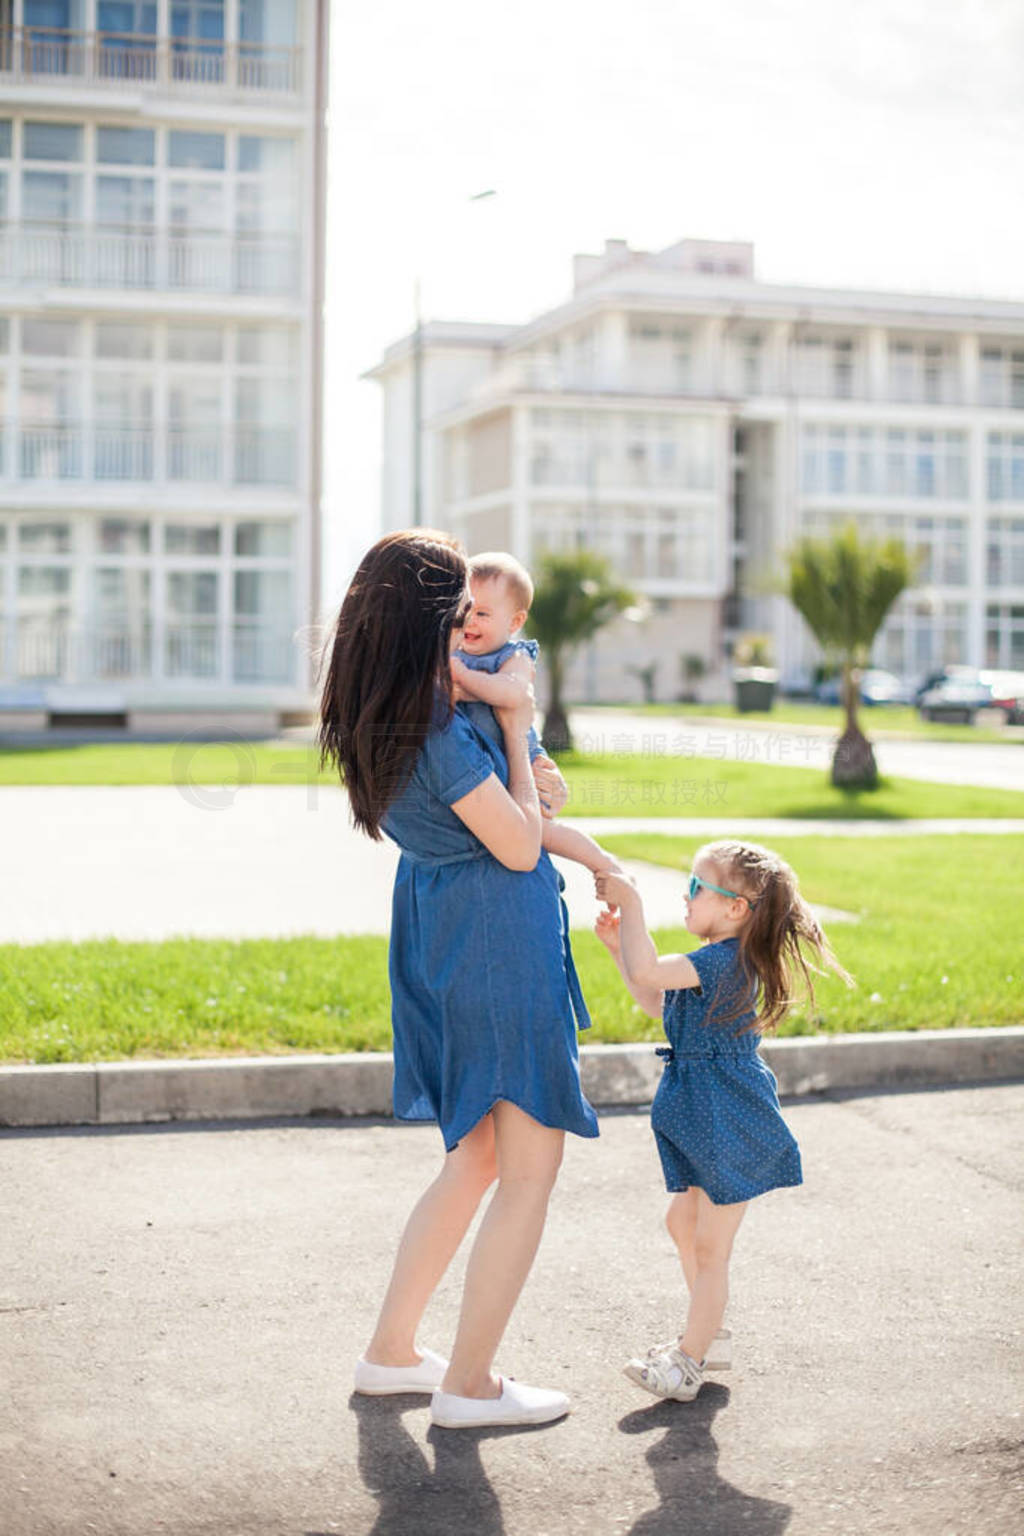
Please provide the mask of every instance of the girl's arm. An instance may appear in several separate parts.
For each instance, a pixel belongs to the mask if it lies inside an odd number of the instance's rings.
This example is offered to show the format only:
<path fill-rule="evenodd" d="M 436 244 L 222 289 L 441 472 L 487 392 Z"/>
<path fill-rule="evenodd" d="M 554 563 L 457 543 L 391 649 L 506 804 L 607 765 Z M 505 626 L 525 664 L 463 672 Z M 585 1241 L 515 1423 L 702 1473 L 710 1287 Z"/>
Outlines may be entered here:
<path fill-rule="evenodd" d="M 532 722 L 534 703 L 531 689 L 516 706 L 495 710 L 503 731 L 509 774 L 507 791 L 494 773 L 451 806 L 452 810 L 495 857 L 510 870 L 523 871 L 534 870 L 540 855 L 542 820 L 539 802 L 529 760 L 527 735 Z"/>
<path fill-rule="evenodd" d="M 641 987 L 661 991 L 700 987 L 700 976 L 688 956 L 681 954 L 659 957 L 646 925 L 641 901 L 635 885 L 625 875 L 601 872 L 594 877 L 598 898 L 619 907 L 621 915 L 620 933 L 623 973 L 627 980 Z"/>
<path fill-rule="evenodd" d="M 598 914 L 594 930 L 597 936 L 609 951 L 619 970 L 627 989 L 640 1007 L 653 1018 L 662 1019 L 663 993 L 655 988 L 643 987 L 632 981 L 624 969 L 622 961 L 620 935 L 620 917 L 618 913 L 606 910 Z"/>

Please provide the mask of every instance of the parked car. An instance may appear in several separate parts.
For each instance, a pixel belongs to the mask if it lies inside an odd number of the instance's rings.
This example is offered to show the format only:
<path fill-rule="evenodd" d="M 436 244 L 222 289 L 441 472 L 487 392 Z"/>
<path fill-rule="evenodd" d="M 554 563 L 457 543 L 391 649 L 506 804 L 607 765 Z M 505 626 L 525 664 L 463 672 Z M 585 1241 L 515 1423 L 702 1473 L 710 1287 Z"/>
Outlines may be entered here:
<path fill-rule="evenodd" d="M 922 720 L 973 724 L 979 710 L 995 707 L 991 686 L 977 669 L 950 666 L 936 677 L 926 679 L 917 694 L 917 706 Z"/>
<path fill-rule="evenodd" d="M 862 674 L 860 684 L 860 699 L 862 704 L 869 706 L 888 704 L 910 704 L 913 698 L 912 690 L 908 684 L 891 672 L 881 669 L 866 669 Z M 819 685 L 815 696 L 820 703 L 837 704 L 841 701 L 841 679 L 836 677 L 827 680 Z"/>
<path fill-rule="evenodd" d="M 1003 710 L 1008 724 L 1019 725 L 1024 723 L 1024 672 L 997 671 L 983 670 L 979 675 L 990 688 L 992 706 Z"/>

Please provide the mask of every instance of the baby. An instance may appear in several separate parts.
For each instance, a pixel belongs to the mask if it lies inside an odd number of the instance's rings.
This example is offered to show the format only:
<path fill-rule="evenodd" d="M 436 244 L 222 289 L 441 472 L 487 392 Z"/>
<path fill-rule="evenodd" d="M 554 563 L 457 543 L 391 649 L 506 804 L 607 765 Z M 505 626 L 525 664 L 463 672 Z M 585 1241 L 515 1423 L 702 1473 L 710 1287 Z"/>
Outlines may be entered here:
<path fill-rule="evenodd" d="M 492 708 L 512 702 L 532 684 L 539 647 L 535 640 L 519 638 L 533 599 L 533 584 L 528 572 L 512 555 L 501 552 L 489 552 L 472 557 L 469 562 L 469 579 L 473 604 L 461 634 L 461 644 L 452 654 L 451 669 L 458 701 L 475 728 L 500 744 L 503 738 Z M 618 863 L 591 838 L 575 830 L 544 819 L 542 841 L 545 851 L 579 862 L 594 872 L 618 871 Z M 543 750 L 532 727 L 529 736 L 531 760 Z"/>

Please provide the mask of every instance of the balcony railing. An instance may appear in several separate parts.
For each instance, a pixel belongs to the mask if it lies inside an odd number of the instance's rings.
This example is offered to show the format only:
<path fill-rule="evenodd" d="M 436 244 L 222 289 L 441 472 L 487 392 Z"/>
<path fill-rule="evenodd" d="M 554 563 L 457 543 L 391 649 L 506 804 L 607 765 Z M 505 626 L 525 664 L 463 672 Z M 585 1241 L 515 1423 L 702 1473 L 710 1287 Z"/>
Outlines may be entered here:
<path fill-rule="evenodd" d="M 280 295 L 294 295 L 298 292 L 299 244 L 297 238 L 126 228 L 37 222 L 17 224 L 0 222 L 0 283 L 18 285 L 41 282 L 58 286 Z"/>
<path fill-rule="evenodd" d="M 5 627 L 0 621 L 0 679 L 92 683 L 165 679 L 253 683 L 289 683 L 294 673 L 295 653 L 291 634 L 281 623 L 263 619 L 236 618 L 229 627 L 229 674 L 222 677 L 220 628 L 217 620 L 168 619 L 159 631 L 148 615 L 78 629 L 61 617 L 47 622 L 36 615 L 17 619 L 11 657 L 4 652 Z"/>
<path fill-rule="evenodd" d="M 0 81 L 11 82 L 47 83 L 55 78 L 74 80 L 89 86 L 146 87 L 185 91 L 216 89 L 249 93 L 296 94 L 302 89 L 302 49 L 253 43 L 106 32 L 91 33 L 33 26 L 0 29 Z"/>
<path fill-rule="evenodd" d="M 118 424 L 70 422 L 44 423 L 0 423 L 0 477 L 37 481 L 71 481 L 174 482 L 290 486 L 296 481 L 296 437 L 293 429 L 236 423 L 226 427 L 196 422 Z"/>

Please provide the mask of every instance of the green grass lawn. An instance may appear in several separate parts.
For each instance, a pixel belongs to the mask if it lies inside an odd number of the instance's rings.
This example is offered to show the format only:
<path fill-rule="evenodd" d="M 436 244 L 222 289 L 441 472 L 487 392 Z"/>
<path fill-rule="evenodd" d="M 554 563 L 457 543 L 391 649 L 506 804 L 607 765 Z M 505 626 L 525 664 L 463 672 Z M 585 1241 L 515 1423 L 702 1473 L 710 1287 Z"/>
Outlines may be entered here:
<path fill-rule="evenodd" d="M 789 816 L 801 818 L 1024 817 L 1024 793 L 896 779 L 885 781 L 876 791 L 848 793 L 834 789 L 824 768 L 709 757 L 624 756 L 571 753 L 559 759 L 572 793 L 567 814 L 602 816 Z M 0 751 L 0 785 L 171 785 L 336 784 L 333 773 L 318 774 L 315 751 L 301 745 L 238 742 L 234 743 L 122 744 Z"/>
<path fill-rule="evenodd" d="M 704 719 L 727 719 L 736 725 L 757 724 L 797 727 L 804 726 L 840 731 L 844 718 L 841 708 L 811 701 L 779 699 L 771 711 L 754 711 L 741 714 L 732 703 L 666 703 L 653 705 L 625 703 L 609 706 L 585 705 L 587 709 L 624 710 L 632 714 L 649 715 L 653 718 Z M 923 721 L 917 711 L 909 706 L 886 705 L 861 708 L 859 715 L 861 727 L 870 739 L 904 738 L 971 743 L 1015 743 L 1024 746 L 1024 729 L 947 724 Z"/>
<path fill-rule="evenodd" d="M 111 1059 L 387 1049 L 390 1043 L 385 938 L 356 937 L 249 941 L 93 942 L 0 947 L 0 1060 L 7 1062 L 77 1062 Z M 1024 1022 L 1024 837 L 916 838 L 803 838 L 773 843 L 795 866 L 808 899 L 859 914 L 858 924 L 836 924 L 829 935 L 840 958 L 859 983 L 851 992 L 831 978 L 820 983 L 818 1016 L 812 1021 L 802 1010 L 786 1021 L 782 1034 L 1014 1024 Z M 590 932 L 573 935 L 578 965 L 595 1026 L 584 1039 L 607 1042 L 659 1038 L 659 1025 L 634 1008 L 609 957 Z M 619 854 L 684 868 L 698 845 L 694 839 L 631 835 L 606 839 Z M 693 937 L 680 928 L 655 935 L 662 952 L 693 948 Z"/>

